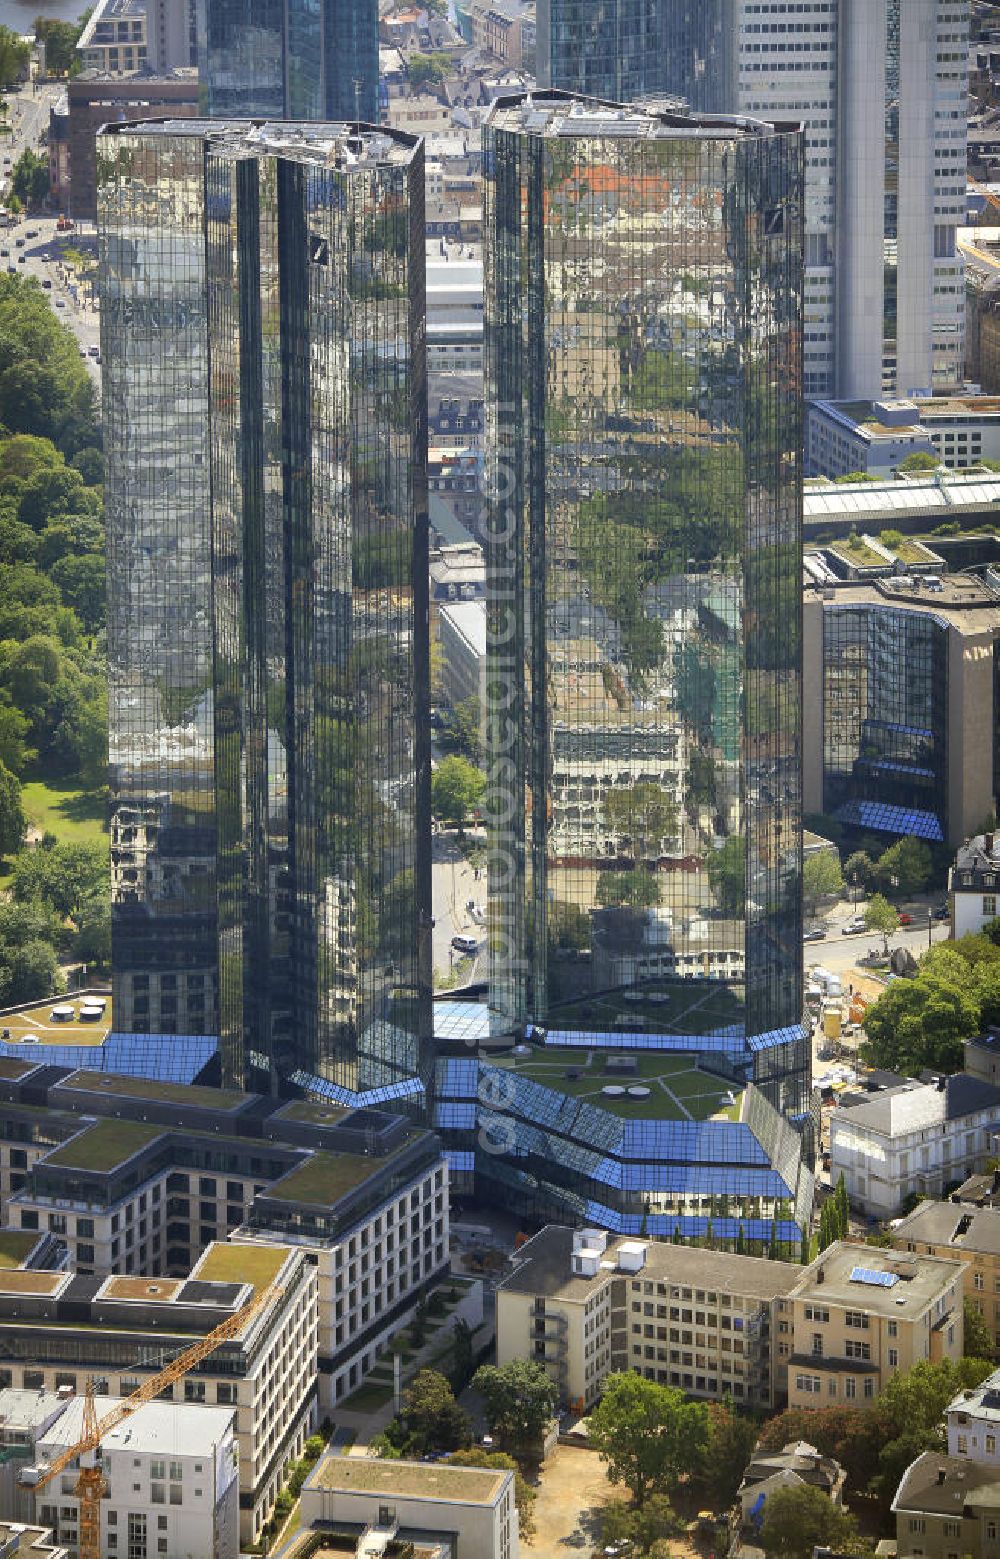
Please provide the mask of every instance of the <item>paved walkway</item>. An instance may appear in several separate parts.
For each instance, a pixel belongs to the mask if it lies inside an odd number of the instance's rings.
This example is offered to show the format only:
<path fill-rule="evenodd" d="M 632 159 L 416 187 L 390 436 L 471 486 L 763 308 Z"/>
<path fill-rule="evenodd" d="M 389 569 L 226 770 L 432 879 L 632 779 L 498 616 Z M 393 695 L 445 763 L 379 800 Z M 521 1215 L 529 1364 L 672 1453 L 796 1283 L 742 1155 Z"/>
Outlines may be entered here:
<path fill-rule="evenodd" d="M 460 1316 L 475 1327 L 481 1312 L 481 1302 L 475 1291 L 470 1290 L 438 1327 L 431 1331 L 425 1344 L 402 1366 L 401 1379 L 403 1388 L 421 1368 L 430 1367 L 446 1372 L 450 1361 L 441 1355 L 449 1350 L 454 1321 Z M 392 1395 L 382 1407 L 352 1412 L 342 1405 L 335 1407 L 331 1416 L 336 1429 L 348 1429 L 354 1431 L 355 1439 L 347 1455 L 366 1455 L 369 1441 L 383 1431 L 395 1415 Z M 491 1318 L 475 1332 L 474 1346 L 477 1351 L 486 1346 L 493 1336 L 493 1324 Z M 380 1363 L 391 1362 L 392 1354 L 387 1352 Z M 447 1279 L 442 1286 L 447 1288 Z"/>

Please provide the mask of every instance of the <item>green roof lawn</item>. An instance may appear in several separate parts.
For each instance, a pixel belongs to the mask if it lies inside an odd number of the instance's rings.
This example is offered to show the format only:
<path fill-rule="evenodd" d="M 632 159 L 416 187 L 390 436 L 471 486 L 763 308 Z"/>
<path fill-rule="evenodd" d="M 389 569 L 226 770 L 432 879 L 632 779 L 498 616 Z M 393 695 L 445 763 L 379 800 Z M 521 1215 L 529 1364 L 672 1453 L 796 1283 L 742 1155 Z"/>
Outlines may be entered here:
<path fill-rule="evenodd" d="M 620 1053 L 581 1049 L 547 1049 L 541 1047 L 525 1058 L 509 1053 L 495 1057 L 495 1063 L 524 1075 L 539 1084 L 580 1099 L 619 1117 L 640 1119 L 703 1120 L 723 1110 L 733 1119 L 738 1118 L 740 1089 L 719 1076 L 696 1069 L 692 1056 L 651 1052 L 636 1052 L 636 1071 L 629 1073 L 609 1072 L 606 1068 L 607 1055 Z M 604 1095 L 601 1090 L 607 1085 L 627 1086 L 639 1083 L 652 1089 L 646 1099 Z M 726 1093 L 731 1089 L 737 1099 L 734 1106 L 726 1105 Z M 578 1070 L 580 1075 L 571 1079 L 566 1072 Z"/>
<path fill-rule="evenodd" d="M 321 1152 L 314 1154 L 273 1185 L 267 1193 L 269 1197 L 312 1205 L 328 1206 L 381 1170 L 389 1160 L 362 1155 Z"/>
<path fill-rule="evenodd" d="M 288 1257 L 288 1247 L 265 1244 L 244 1243 L 238 1242 L 215 1243 L 208 1249 L 197 1272 L 197 1281 L 248 1283 L 257 1288 L 264 1288 L 273 1283 Z"/>
<path fill-rule="evenodd" d="M 204 1108 L 224 1110 L 233 1109 L 245 1102 L 247 1096 L 237 1090 L 228 1090 L 196 1085 L 172 1084 L 148 1079 L 91 1071 L 73 1073 L 61 1086 L 104 1094 L 133 1098 L 144 1098 Z"/>
<path fill-rule="evenodd" d="M 7 1229 L 0 1229 L 0 1269 L 8 1270 L 17 1268 L 28 1257 L 40 1238 L 38 1232 Z"/>
<path fill-rule="evenodd" d="M 164 1126 L 108 1118 L 98 1122 L 45 1157 L 42 1163 L 58 1167 L 104 1172 L 114 1169 L 164 1133 Z"/>

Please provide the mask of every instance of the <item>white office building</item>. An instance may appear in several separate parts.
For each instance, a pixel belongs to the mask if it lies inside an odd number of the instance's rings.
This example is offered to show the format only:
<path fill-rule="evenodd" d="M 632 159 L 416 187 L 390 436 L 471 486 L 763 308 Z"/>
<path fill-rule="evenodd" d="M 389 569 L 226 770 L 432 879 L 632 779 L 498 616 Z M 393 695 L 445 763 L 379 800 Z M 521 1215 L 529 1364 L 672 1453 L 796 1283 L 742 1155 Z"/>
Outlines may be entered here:
<path fill-rule="evenodd" d="M 947 1407 L 945 1414 L 949 1455 L 1000 1468 L 1000 1370 L 996 1370 L 977 1387 L 960 1391 Z"/>
<path fill-rule="evenodd" d="M 239 1455 L 233 1427 L 234 1409 L 158 1401 L 146 1404 L 108 1432 L 101 1442 L 101 1464 L 108 1492 L 101 1502 L 101 1553 L 113 1559 L 235 1559 L 239 1551 Z M 78 1472 L 74 1462 L 38 1494 L 38 1517 L 53 1528 L 60 1542 L 75 1549 L 79 1536 L 78 1503 L 74 1495 Z M 42 1468 L 78 1442 L 83 1432 L 84 1399 L 76 1396 L 36 1444 L 37 1465 Z M 98 1397 L 95 1403 L 98 1421 L 117 1405 L 118 1398 Z"/>
<path fill-rule="evenodd" d="M 969 0 L 750 0 L 663 0 L 668 91 L 681 93 L 698 109 L 757 114 L 767 119 L 802 121 L 807 133 L 804 389 L 807 397 L 874 398 L 883 393 L 906 396 L 952 391 L 962 383 L 965 309 L 963 261 L 955 239 L 965 211 L 966 107 Z"/>
<path fill-rule="evenodd" d="M 977 1077 L 961 1073 L 927 1084 L 911 1081 L 872 1095 L 871 1100 L 834 1109 L 830 1116 L 831 1183 L 835 1184 L 842 1173 L 851 1203 L 866 1214 L 881 1219 L 896 1217 L 908 1195 L 940 1198 L 947 1189 L 983 1169 L 996 1152 L 996 1139 L 1000 1129 L 1000 1088 Z"/>

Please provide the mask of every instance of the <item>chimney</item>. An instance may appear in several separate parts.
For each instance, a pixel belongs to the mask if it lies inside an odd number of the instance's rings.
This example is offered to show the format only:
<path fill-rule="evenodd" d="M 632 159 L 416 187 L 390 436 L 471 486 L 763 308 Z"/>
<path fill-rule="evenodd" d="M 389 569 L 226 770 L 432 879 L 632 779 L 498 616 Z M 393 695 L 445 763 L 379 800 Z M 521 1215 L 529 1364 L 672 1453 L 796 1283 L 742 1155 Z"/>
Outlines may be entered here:
<path fill-rule="evenodd" d="M 987 856 L 991 856 L 993 852 L 994 842 L 994 836 L 993 832 L 988 832 L 984 834 L 984 851 Z"/>
<path fill-rule="evenodd" d="M 939 1467 L 937 1474 L 937 1482 L 938 1486 L 943 1486 L 946 1480 L 946 1469 L 943 1467 Z"/>
<path fill-rule="evenodd" d="M 821 1266 L 817 1271 L 816 1276 L 816 1283 L 820 1284 L 824 1282 L 824 1270 Z"/>

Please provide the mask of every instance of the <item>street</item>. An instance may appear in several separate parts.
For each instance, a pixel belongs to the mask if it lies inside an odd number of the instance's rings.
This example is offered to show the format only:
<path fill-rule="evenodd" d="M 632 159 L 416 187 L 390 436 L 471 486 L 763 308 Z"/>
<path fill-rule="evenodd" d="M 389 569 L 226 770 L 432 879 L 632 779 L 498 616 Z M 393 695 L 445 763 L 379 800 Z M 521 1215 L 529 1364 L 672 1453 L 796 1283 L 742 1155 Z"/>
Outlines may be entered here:
<path fill-rule="evenodd" d="M 97 387 L 100 383 L 100 367 L 91 350 L 99 348 L 99 315 L 70 269 L 60 258 L 64 249 L 69 248 L 95 254 L 96 240 L 92 224 L 78 225 L 70 233 L 56 233 L 57 214 L 22 216 L 6 230 L 0 229 L 0 266 L 12 273 L 31 276 L 44 286 L 56 313 L 73 332 Z M 44 85 L 33 91 L 29 88 L 8 95 L 9 119 L 14 132 L 2 150 L 1 200 L 6 197 L 13 166 L 26 146 L 38 151 L 47 128 L 50 105 L 62 89 L 57 85 Z"/>
<path fill-rule="evenodd" d="M 864 913 L 864 901 L 856 906 L 848 899 L 830 907 L 807 921 L 807 925 L 827 927 L 827 934 L 822 940 L 806 941 L 804 945 L 804 959 L 806 967 L 817 963 L 837 974 L 855 968 L 858 960 L 874 947 L 881 952 L 883 945 L 882 934 L 866 931 L 856 934 L 845 934 L 843 927 L 856 915 Z M 950 921 L 932 919 L 930 925 L 930 943 L 928 931 L 928 909 L 939 903 L 942 895 L 938 893 L 899 907 L 913 917 L 913 925 L 901 927 L 889 937 L 890 948 L 900 947 L 908 949 L 916 960 L 930 945 L 947 939 L 950 931 Z"/>

